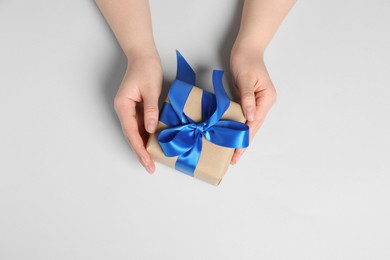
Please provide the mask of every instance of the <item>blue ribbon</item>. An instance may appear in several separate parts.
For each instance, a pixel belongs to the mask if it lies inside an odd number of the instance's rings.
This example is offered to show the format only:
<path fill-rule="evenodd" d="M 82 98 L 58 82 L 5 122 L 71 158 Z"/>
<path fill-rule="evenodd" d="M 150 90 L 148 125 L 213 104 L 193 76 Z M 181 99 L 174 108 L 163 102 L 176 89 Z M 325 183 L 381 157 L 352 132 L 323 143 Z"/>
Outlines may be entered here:
<path fill-rule="evenodd" d="M 249 144 L 249 129 L 247 125 L 243 123 L 234 121 L 220 119 L 231 103 L 225 91 L 222 82 L 223 70 L 213 70 L 213 84 L 215 95 L 206 91 L 202 92 L 202 122 L 195 122 L 183 112 L 184 106 L 196 80 L 195 73 L 181 54 L 177 50 L 177 74 L 176 78 L 172 84 L 168 96 L 170 103 L 165 102 L 160 114 L 160 121 L 169 126 L 168 128 L 161 131 L 158 136 L 158 140 L 164 153 L 168 157 L 178 156 L 175 166 L 176 169 L 194 177 L 194 172 L 199 160 L 202 149 L 202 136 L 214 144 L 231 148 L 246 148 Z"/>

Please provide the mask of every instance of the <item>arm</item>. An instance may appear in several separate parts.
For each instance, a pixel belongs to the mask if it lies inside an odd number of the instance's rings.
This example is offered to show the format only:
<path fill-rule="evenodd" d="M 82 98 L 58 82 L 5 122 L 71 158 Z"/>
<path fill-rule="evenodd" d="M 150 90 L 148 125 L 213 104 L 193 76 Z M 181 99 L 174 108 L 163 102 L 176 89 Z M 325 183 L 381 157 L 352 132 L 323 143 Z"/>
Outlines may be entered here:
<path fill-rule="evenodd" d="M 151 19 L 148 0 L 95 0 L 95 1 L 115 35 L 120 45 L 127 57 L 131 59 L 134 56 L 138 55 L 140 51 L 146 55 L 158 55 L 156 49 L 153 37 Z"/>
<path fill-rule="evenodd" d="M 268 112 L 276 100 L 276 92 L 268 73 L 263 60 L 263 55 L 268 45 L 282 21 L 294 4 L 296 0 L 245 0 L 243 10 L 240 29 L 232 50 L 230 64 L 235 85 L 250 131 L 250 139 L 251 141 L 262 124 Z M 244 149 L 237 149 L 232 159 L 232 164 L 236 163 L 244 151 Z"/>
<path fill-rule="evenodd" d="M 124 135 L 140 161 L 147 171 L 151 173 L 155 170 L 155 165 L 151 157 L 145 148 L 144 140 L 146 135 L 155 131 L 158 121 L 158 99 L 161 92 L 162 78 L 162 72 L 160 60 L 154 41 L 152 31 L 152 26 L 148 0 L 95 0 L 102 13 L 115 35 L 128 60 L 127 70 L 117 94 L 114 103 L 115 110 L 121 123 Z M 140 103 L 143 103 L 143 110 L 139 111 Z"/>

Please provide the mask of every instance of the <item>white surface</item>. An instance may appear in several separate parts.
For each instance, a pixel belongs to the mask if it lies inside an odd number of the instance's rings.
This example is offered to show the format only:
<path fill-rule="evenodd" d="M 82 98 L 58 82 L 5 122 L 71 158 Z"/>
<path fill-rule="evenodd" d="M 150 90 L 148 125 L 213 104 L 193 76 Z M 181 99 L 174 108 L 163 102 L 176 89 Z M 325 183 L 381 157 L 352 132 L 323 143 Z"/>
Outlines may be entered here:
<path fill-rule="evenodd" d="M 388 1 L 299 1 L 285 21 L 267 51 L 266 62 L 278 92 L 278 101 L 258 135 L 238 164 L 230 169 L 219 187 L 214 187 L 160 165 L 154 175 L 148 175 L 137 162 L 122 136 L 119 123 L 112 108 L 113 98 L 125 69 L 125 59 L 106 23 L 92 1 L 4 1 L 0 4 L 0 259 L 323 259 L 390 259 L 389 189 L 390 183 L 390 125 L 388 117 L 390 111 L 389 46 L 390 5 Z M 227 70 L 227 54 L 237 28 L 241 3 L 235 0 L 201 1 L 164 1 L 152 0 L 151 4 L 156 42 L 162 58 L 167 83 L 176 75 L 175 49 L 179 49 L 198 72 L 199 84 L 208 88 L 213 67 Z"/>

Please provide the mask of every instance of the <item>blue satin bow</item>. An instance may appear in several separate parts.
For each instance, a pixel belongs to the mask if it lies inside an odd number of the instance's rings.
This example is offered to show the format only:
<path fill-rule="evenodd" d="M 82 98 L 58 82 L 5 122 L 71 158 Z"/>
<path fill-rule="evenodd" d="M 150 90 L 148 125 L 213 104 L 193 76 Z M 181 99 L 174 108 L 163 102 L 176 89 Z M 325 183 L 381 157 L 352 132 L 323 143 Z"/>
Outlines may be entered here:
<path fill-rule="evenodd" d="M 181 54 L 177 50 L 177 74 L 176 79 L 172 84 L 168 96 L 170 103 L 165 102 L 161 111 L 160 120 L 169 127 L 161 131 L 158 136 L 158 140 L 166 156 L 171 157 L 178 156 L 175 167 L 180 171 L 194 177 L 194 172 L 199 160 L 202 149 L 202 136 L 214 144 L 231 148 L 246 148 L 249 144 L 249 129 L 247 125 L 243 123 L 229 120 L 220 119 L 230 105 L 230 101 L 224 89 L 222 81 L 223 70 L 213 70 L 213 83 L 215 94 L 203 91 L 202 96 L 202 122 L 195 122 L 183 112 L 186 101 L 195 83 L 195 73 Z"/>

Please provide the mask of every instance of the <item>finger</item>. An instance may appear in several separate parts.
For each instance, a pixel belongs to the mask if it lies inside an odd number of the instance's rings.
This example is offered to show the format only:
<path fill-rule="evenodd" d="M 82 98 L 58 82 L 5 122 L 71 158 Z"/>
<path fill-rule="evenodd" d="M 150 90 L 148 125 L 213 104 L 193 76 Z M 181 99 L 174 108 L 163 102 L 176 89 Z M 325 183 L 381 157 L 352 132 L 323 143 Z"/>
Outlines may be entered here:
<path fill-rule="evenodd" d="M 240 158 L 245 151 L 247 149 L 243 148 L 238 148 L 240 149 L 235 149 L 235 151 L 234 152 L 230 163 L 233 165 L 237 163 Z"/>
<path fill-rule="evenodd" d="M 236 81 L 237 88 L 238 94 L 240 98 L 242 108 L 245 116 L 248 121 L 253 121 L 255 117 L 256 107 L 255 97 L 254 90 L 257 83 L 257 81 L 256 77 L 249 74 L 243 74 L 245 75 L 241 75 L 237 76 Z"/>
<path fill-rule="evenodd" d="M 276 94 L 275 90 L 272 86 L 268 88 L 267 88 L 256 93 L 256 113 L 255 120 L 250 122 L 246 122 L 250 130 L 250 143 L 264 122 L 267 115 L 276 100 Z"/>
<path fill-rule="evenodd" d="M 257 116 L 254 121 L 251 122 L 249 121 L 246 122 L 249 128 L 249 142 L 251 143 L 254 137 L 263 123 L 266 115 L 263 110 L 255 112 L 260 116 Z M 233 165 L 237 163 L 243 154 L 246 150 L 246 148 L 238 148 L 240 149 L 235 149 L 231 160 L 231 164 Z"/>
<path fill-rule="evenodd" d="M 264 122 L 267 115 L 269 111 L 275 102 L 276 100 L 276 92 L 272 84 L 271 86 L 264 90 L 259 91 L 255 94 L 256 100 L 256 114 L 254 121 L 247 121 L 246 124 L 248 125 L 250 133 L 250 143 Z M 231 160 L 231 164 L 236 164 L 246 150 L 247 149 L 235 149 L 234 153 Z"/>
<path fill-rule="evenodd" d="M 158 102 L 159 94 L 155 89 L 151 89 L 151 91 L 149 91 L 145 94 L 143 98 L 144 108 L 144 123 L 146 131 L 150 133 L 154 133 L 156 129 L 158 121 Z"/>
<path fill-rule="evenodd" d="M 153 173 L 155 169 L 154 162 L 150 155 L 146 150 L 141 136 L 139 132 L 139 126 L 137 122 L 136 111 L 136 102 L 127 98 L 119 98 L 115 100 L 115 109 L 117 113 L 122 126 L 122 130 L 125 136 L 127 141 L 133 150 L 141 164 L 142 164 L 149 173 Z"/>

